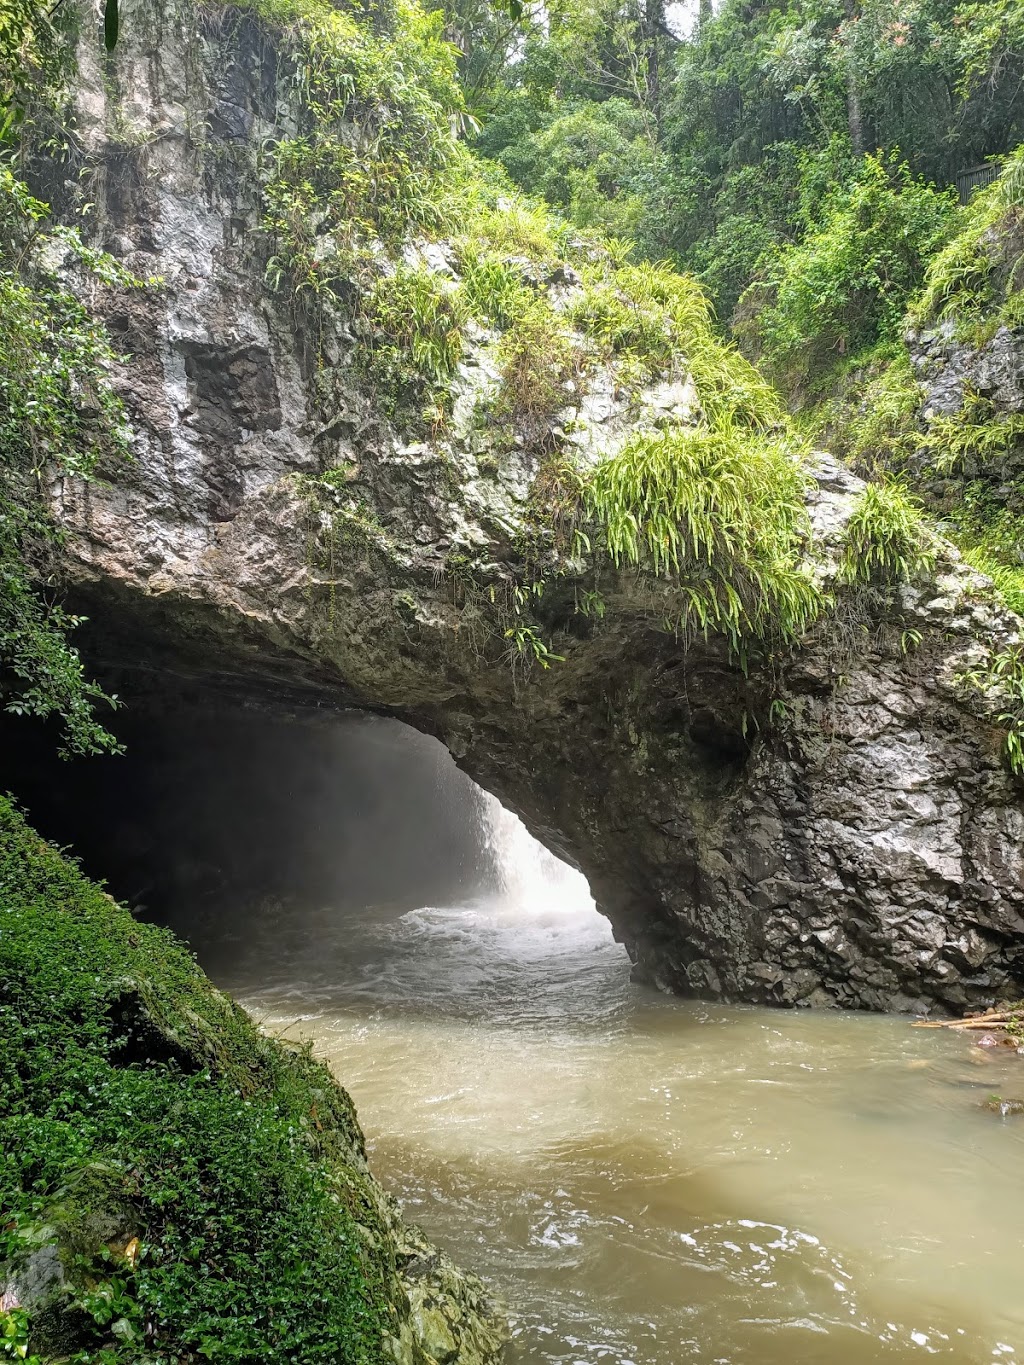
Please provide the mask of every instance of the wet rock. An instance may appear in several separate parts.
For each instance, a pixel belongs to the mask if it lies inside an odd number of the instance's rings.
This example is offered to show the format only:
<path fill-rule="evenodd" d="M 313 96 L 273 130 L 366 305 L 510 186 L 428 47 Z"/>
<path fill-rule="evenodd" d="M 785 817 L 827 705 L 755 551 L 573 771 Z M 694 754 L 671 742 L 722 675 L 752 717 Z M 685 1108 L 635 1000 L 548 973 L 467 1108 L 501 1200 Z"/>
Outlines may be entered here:
<path fill-rule="evenodd" d="M 268 290 L 254 232 L 261 214 L 260 145 L 275 127 L 296 124 L 295 94 L 247 17 L 213 44 L 198 21 L 188 56 L 169 40 L 153 62 L 142 35 L 177 32 L 183 20 L 168 0 L 132 0 L 140 17 L 126 24 L 118 53 L 121 98 L 171 134 L 154 141 L 129 177 L 108 131 L 118 123 L 97 50 L 82 43 L 76 122 L 84 159 L 99 169 L 89 187 L 97 233 L 168 285 L 115 304 L 133 361 L 121 380 L 137 434 L 134 463 L 103 483 L 61 482 L 53 503 L 66 532 L 67 568 L 92 625 L 91 649 L 104 660 L 302 690 L 319 703 L 372 706 L 442 738 L 473 777 L 522 814 L 534 834 L 579 865 L 643 979 L 683 993 L 777 1004 L 909 1009 L 982 1005 L 1024 983 L 1024 817 L 1019 786 L 1001 766 L 998 733 L 962 696 L 956 673 L 988 645 L 1013 639 L 1017 624 L 978 599 L 978 578 L 950 551 L 932 584 L 904 589 L 888 606 L 847 595 L 836 618 L 820 623 L 778 679 L 771 669 L 746 675 L 721 641 L 681 642 L 659 629 L 649 599 L 633 577 L 607 577 L 600 628 L 580 612 L 573 582 L 544 597 L 538 623 L 566 660 L 547 670 L 513 671 L 505 640 L 488 641 L 472 599 L 526 574 L 517 554 L 541 460 L 527 440 L 501 441 L 473 416 L 496 383 L 494 337 L 470 328 L 449 429 L 430 435 L 392 430 L 349 365 L 353 339 L 348 315 L 324 313 L 317 383 L 331 382 L 331 411 L 313 400 L 307 339 L 286 299 Z M 629 396 L 597 365 L 559 419 L 564 446 L 583 467 L 616 451 L 634 428 L 685 418 L 697 402 L 681 356 L 675 380 Z M 861 483 L 823 453 L 808 495 L 821 576 L 827 581 Z M 335 511 L 314 524 L 300 477 L 334 465 L 347 471 Z M 1023 372 L 1018 338 L 997 337 L 984 382 L 1008 399 Z M 945 373 L 941 338 L 924 347 L 937 379 L 932 402 L 948 407 L 965 376 Z M 575 275 L 520 263 L 531 284 L 572 293 Z M 449 279 L 453 255 L 437 243 L 419 258 Z M 318 559 L 317 534 L 334 526 L 331 553 Z M 899 647 L 907 629 L 922 637 L 909 657 Z M 769 724 L 771 700 L 783 700 L 785 719 Z"/>
<path fill-rule="evenodd" d="M 983 1107 L 989 1111 L 995 1113 L 1004 1118 L 1024 1115 L 1024 1100 L 1014 1099 L 1006 1099 L 999 1096 L 993 1096 L 984 1102 Z"/>

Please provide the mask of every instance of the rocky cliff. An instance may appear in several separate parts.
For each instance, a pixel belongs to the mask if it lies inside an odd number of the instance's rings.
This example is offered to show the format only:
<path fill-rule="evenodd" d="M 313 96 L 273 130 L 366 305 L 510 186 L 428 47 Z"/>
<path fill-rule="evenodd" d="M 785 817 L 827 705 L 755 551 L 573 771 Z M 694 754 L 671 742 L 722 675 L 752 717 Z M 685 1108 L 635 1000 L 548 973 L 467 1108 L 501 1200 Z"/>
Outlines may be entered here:
<path fill-rule="evenodd" d="M 292 31 L 241 8 L 126 0 L 121 45 L 111 59 L 83 40 L 75 108 L 83 187 L 42 186 L 68 214 L 78 192 L 93 203 L 91 238 L 157 286 L 97 301 L 129 359 L 118 381 L 135 427 L 135 461 L 90 484 L 67 479 L 53 488 L 72 585 L 91 615 L 98 656 L 141 655 L 205 673 L 310 690 L 324 700 L 385 711 L 441 738 L 472 776 L 521 813 L 538 837 L 580 866 L 643 977 L 685 994 L 773 1003 L 912 1009 L 982 1004 L 1024 983 L 1024 806 L 1017 781 L 1004 769 L 998 732 L 956 680 L 985 645 L 1012 639 L 1016 624 L 992 606 L 983 581 L 946 549 L 918 583 L 837 589 L 835 604 L 793 649 L 744 660 L 713 632 L 667 630 L 651 574 L 595 568 L 585 523 L 556 576 L 544 572 L 565 528 L 552 513 L 566 469 L 586 470 L 620 450 L 630 431 L 685 425 L 700 408 L 684 354 L 631 388 L 606 366 L 562 367 L 559 401 L 499 422 L 500 332 L 463 319 L 459 354 L 448 364 L 448 411 L 410 418 L 382 397 L 383 351 L 367 353 L 347 285 L 335 277 L 316 298 L 281 287 L 281 258 L 268 225 L 268 180 L 282 138 L 302 129 L 308 88 L 297 78 Z M 861 484 L 826 456 L 816 457 L 809 485 L 812 574 L 829 590 Z M 502 265 L 566 317 L 581 293 L 579 264 L 531 259 L 511 244 Z M 403 266 L 441 282 L 433 307 L 465 269 L 446 226 L 411 235 Z M 313 208 L 274 209 L 314 219 L 308 269 L 322 260 Z"/>

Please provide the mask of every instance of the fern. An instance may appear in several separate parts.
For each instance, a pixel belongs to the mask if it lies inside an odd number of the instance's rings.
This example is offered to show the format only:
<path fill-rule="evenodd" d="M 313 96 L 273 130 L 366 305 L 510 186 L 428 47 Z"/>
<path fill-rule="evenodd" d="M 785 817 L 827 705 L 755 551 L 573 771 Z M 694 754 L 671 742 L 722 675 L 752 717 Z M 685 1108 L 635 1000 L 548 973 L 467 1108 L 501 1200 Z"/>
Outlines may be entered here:
<path fill-rule="evenodd" d="M 598 466 L 583 489 L 587 512 L 603 533 L 604 548 L 616 566 L 635 568 L 670 584 L 670 625 L 679 631 L 721 632 L 738 651 L 750 640 L 792 641 L 802 635 L 827 602 L 802 557 L 810 534 L 804 498 L 806 479 L 793 443 L 785 439 L 768 440 L 734 426 L 714 430 L 703 427 L 636 434 L 618 455 Z"/>

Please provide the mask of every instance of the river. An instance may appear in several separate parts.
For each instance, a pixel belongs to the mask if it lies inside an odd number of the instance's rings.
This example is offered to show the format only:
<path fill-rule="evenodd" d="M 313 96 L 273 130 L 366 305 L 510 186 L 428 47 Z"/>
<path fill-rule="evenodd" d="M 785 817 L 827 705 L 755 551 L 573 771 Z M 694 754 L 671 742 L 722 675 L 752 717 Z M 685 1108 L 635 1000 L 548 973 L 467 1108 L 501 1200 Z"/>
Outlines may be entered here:
<path fill-rule="evenodd" d="M 982 1107 L 991 1093 L 1024 1096 L 1024 1060 L 939 1031 L 914 1030 L 905 1018 L 720 1007 L 666 998 L 630 983 L 627 960 L 594 908 L 584 879 L 536 845 L 516 818 L 481 796 L 481 816 L 497 872 L 494 885 L 460 904 L 338 913 L 329 905 L 286 913 L 270 904 L 221 941 L 209 965 L 272 1034 L 308 1037 L 354 1095 L 378 1175 L 432 1237 L 497 1287 L 514 1315 L 513 1365 L 680 1365 L 903 1362 L 934 1355 L 956 1362 L 1014 1361 L 1024 1352 L 1024 1118 L 1001 1118 Z"/>

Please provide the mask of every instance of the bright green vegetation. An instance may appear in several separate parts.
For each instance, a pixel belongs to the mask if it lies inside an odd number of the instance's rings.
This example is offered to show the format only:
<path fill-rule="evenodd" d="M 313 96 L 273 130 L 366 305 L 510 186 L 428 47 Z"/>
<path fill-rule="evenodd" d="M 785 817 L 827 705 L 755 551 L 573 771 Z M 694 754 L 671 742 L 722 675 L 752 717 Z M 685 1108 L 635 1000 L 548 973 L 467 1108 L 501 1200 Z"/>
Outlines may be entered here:
<path fill-rule="evenodd" d="M 362 1143 L 349 1100 L 321 1064 L 262 1037 L 243 1011 L 211 986 L 184 947 L 167 932 L 138 923 L 32 831 L 7 800 L 0 800 L 0 1208 L 0 1263 L 16 1263 L 51 1236 L 59 1242 L 69 1285 L 57 1315 L 0 1314 L 0 1354 L 55 1353 L 95 1365 L 181 1361 L 341 1361 L 364 1365 L 381 1360 L 389 1264 L 372 1197 L 355 1162 Z M 58 1317 L 72 1338 L 59 1351 L 51 1339 Z"/>
<path fill-rule="evenodd" d="M 377 24 L 320 0 L 238 0 L 238 5 L 288 33 L 294 84 L 306 125 L 298 136 L 274 143 L 272 172 L 266 192 L 267 226 L 278 248 L 269 265 L 273 279 L 287 277 L 296 294 L 317 298 L 351 285 L 356 269 L 367 266 L 377 242 L 400 244 L 414 225 L 427 226 L 438 215 L 439 174 L 458 156 L 452 125 L 462 108 L 451 48 L 441 39 L 441 15 L 428 15 L 415 5 L 399 4 Z"/>
<path fill-rule="evenodd" d="M 980 340 L 993 333 L 1002 321 L 1012 326 L 1021 323 L 1020 271 L 1024 247 L 1024 148 L 1007 157 L 997 181 L 976 195 L 962 215 L 956 233 L 929 263 L 922 293 L 912 306 L 911 315 L 916 324 L 929 325 L 951 317 L 962 334 Z"/>
<path fill-rule="evenodd" d="M 914 580 L 928 574 L 934 567 L 936 555 L 935 537 L 919 507 L 898 484 L 867 484 L 860 496 L 847 524 L 844 551 L 839 573 L 840 581 L 848 583 L 901 582 Z"/>
<path fill-rule="evenodd" d="M 531 444 L 543 444 L 548 440 L 551 419 L 569 404 L 567 385 L 582 361 L 580 351 L 562 320 L 544 299 L 531 300 L 500 338 L 498 353 L 501 384 L 495 411 L 495 416 L 517 420 Z"/>
<path fill-rule="evenodd" d="M 584 491 L 589 514 L 602 528 L 606 547 L 615 565 L 643 568 L 672 582 L 674 589 L 663 606 L 672 629 L 723 632 L 738 653 L 750 638 L 782 642 L 798 638 L 824 606 L 823 593 L 811 577 L 804 558 L 809 529 L 803 497 L 805 482 L 792 442 L 744 432 L 736 427 L 637 434 L 618 456 L 599 465 Z"/>
<path fill-rule="evenodd" d="M 855 359 L 830 400 L 820 405 L 814 419 L 837 450 L 863 472 L 912 480 L 959 544 L 970 564 L 993 579 L 998 595 L 1016 611 L 1024 607 L 1024 539 L 1019 518 L 1024 505 L 1024 414 L 1000 409 L 992 398 L 965 387 L 957 410 L 924 416 L 921 390 L 906 343 L 899 334 Z M 983 346 L 1001 324 L 1013 327 L 1020 312 L 1024 239 L 1021 232 L 1024 162 L 1018 152 L 1008 158 L 1000 176 L 957 214 L 957 232 L 928 259 L 918 291 L 900 328 L 950 325 L 963 345 Z"/>
<path fill-rule="evenodd" d="M 824 602 L 802 562 L 809 542 L 799 444 L 789 433 L 780 399 L 755 367 L 717 333 L 708 296 L 695 279 L 662 264 L 631 263 L 624 243 L 573 224 L 511 188 L 506 178 L 465 152 L 449 129 L 461 103 L 435 23 L 399 9 L 394 36 L 377 46 L 350 18 L 307 0 L 292 7 L 256 5 L 265 22 L 288 25 L 310 127 L 275 150 L 264 228 L 274 241 L 270 278 L 320 315 L 347 306 L 356 314 L 357 362 L 384 412 L 406 430 L 426 422 L 434 439 L 442 439 L 471 323 L 491 347 L 500 383 L 482 401 L 481 419 L 518 444 L 559 461 L 558 421 L 572 420 L 577 387 L 599 368 L 609 372 L 620 391 L 637 397 L 644 384 L 660 379 L 693 380 L 696 427 L 638 434 L 613 461 L 576 480 L 575 501 L 597 524 L 592 551 L 674 583 L 678 597 L 659 613 L 672 627 L 723 632 L 737 650 L 752 640 L 790 642 L 799 636 Z M 494 635 L 510 655 L 546 667 L 556 656 L 524 613 L 496 603 Z M 412 98 L 395 72 L 395 54 L 415 48 L 419 84 Z M 352 123 L 377 141 L 366 167 L 353 149 Z M 536 498 L 537 518 L 557 521 L 560 508 Z M 539 572 L 572 572 L 564 556 Z M 337 501 L 334 479 L 322 480 L 328 503 Z M 573 283 L 560 297 L 554 290 L 568 277 Z"/>
<path fill-rule="evenodd" d="M 908 181 L 948 186 L 962 169 L 1012 149 L 1024 136 L 1024 107 L 1020 87 L 1024 47 L 1024 9 L 1019 0 L 772 0 L 754 5 L 741 0 L 699 5 L 699 21 L 693 26 L 658 0 L 563 0 L 555 6 L 526 5 L 516 21 L 506 8 L 469 0 L 435 0 L 459 40 L 459 68 L 468 107 L 482 125 L 472 142 L 485 156 L 497 160 L 521 189 L 538 194 L 575 222 L 633 240 L 640 254 L 699 272 L 725 321 L 747 287 L 774 266 L 776 255 L 825 230 L 844 189 L 857 196 L 865 155 L 880 152 L 886 167 L 909 163 Z M 885 278 L 879 292 L 891 299 L 900 281 Z M 885 246 L 901 252 L 906 244 L 892 239 Z"/>
<path fill-rule="evenodd" d="M 836 368 L 846 359 L 878 345 L 900 341 L 908 300 L 923 278 L 926 262 L 942 240 L 953 211 L 953 199 L 912 178 L 907 165 L 868 156 L 852 179 L 825 197 L 817 221 L 799 243 L 778 252 L 767 262 L 747 306 L 757 308 L 744 331 L 789 392 L 814 391 L 824 379 L 834 381 Z"/>

